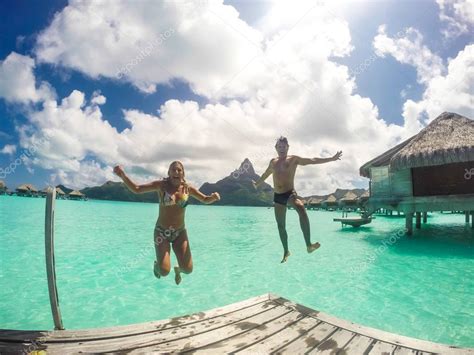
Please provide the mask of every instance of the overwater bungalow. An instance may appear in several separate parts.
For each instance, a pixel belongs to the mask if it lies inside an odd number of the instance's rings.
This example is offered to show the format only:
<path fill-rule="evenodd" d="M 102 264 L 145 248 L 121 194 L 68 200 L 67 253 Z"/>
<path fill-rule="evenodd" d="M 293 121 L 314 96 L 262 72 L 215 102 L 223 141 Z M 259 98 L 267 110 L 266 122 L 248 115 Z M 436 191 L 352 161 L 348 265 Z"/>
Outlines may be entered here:
<path fill-rule="evenodd" d="M 73 190 L 75 191 L 71 191 L 68 195 L 69 199 L 76 200 L 85 200 L 86 198 L 86 196 L 84 194 L 77 190 Z"/>
<path fill-rule="evenodd" d="M 370 197 L 366 204 L 366 216 L 381 208 L 405 213 L 407 235 L 411 235 L 413 230 L 413 216 L 416 215 L 416 229 L 421 227 L 421 213 L 426 223 L 426 212 L 431 211 L 450 211 L 454 210 L 467 211 L 466 223 L 470 214 L 474 214 L 474 121 L 468 118 L 455 113 L 444 112 L 417 134 L 363 165 L 360 169 L 360 175 L 370 179 Z"/>
<path fill-rule="evenodd" d="M 338 206 L 338 201 L 336 197 L 332 194 L 330 196 L 321 202 L 322 209 L 323 208 L 324 208 L 328 210 L 336 209 Z"/>
<path fill-rule="evenodd" d="M 348 191 L 339 201 L 339 207 L 347 209 L 356 209 L 358 204 L 358 197 L 354 192 L 350 191 Z"/>
<path fill-rule="evenodd" d="M 16 195 L 19 196 L 37 197 L 38 195 L 38 190 L 31 184 L 22 184 L 16 188 Z"/>
<path fill-rule="evenodd" d="M 7 187 L 4 181 L 0 180 L 0 195 L 6 194 L 7 188 Z"/>
<path fill-rule="evenodd" d="M 63 199 L 67 198 L 66 197 L 66 194 L 60 187 L 56 187 L 56 198 Z"/>
<path fill-rule="evenodd" d="M 317 209 L 321 208 L 321 202 L 324 200 L 321 198 L 312 197 L 308 199 L 306 203 L 308 209 Z"/>
<path fill-rule="evenodd" d="M 359 196 L 357 202 L 358 200 L 358 205 L 361 206 L 365 204 L 368 200 L 370 196 L 369 190 L 366 190 Z"/>

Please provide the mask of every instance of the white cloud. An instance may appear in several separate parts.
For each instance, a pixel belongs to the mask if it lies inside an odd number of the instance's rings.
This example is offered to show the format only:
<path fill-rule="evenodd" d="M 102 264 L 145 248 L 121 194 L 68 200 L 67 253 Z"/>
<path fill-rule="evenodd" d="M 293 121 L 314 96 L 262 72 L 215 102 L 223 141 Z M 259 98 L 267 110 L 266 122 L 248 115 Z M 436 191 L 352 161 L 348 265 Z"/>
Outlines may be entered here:
<path fill-rule="evenodd" d="M 417 102 L 409 101 L 410 111 L 404 109 L 404 116 L 407 117 L 420 119 L 427 115 L 426 123 L 430 122 L 441 113 L 446 111 L 459 113 L 474 120 L 474 44 L 466 46 L 454 59 L 449 60 L 446 75 L 440 75 L 431 79 L 427 84 L 421 100 Z"/>
<path fill-rule="evenodd" d="M 98 105 L 102 105 L 106 103 L 106 97 L 102 95 L 101 95 L 100 91 L 94 91 L 93 95 L 92 96 L 91 103 L 94 104 Z"/>
<path fill-rule="evenodd" d="M 180 78 L 189 82 L 196 92 L 210 97 L 221 87 L 260 50 L 247 41 L 250 39 L 258 45 L 262 42 L 260 33 L 249 26 L 238 17 L 238 12 L 231 6 L 223 5 L 222 1 L 136 2 L 113 0 L 98 2 L 73 0 L 69 5 L 56 15 L 51 25 L 39 35 L 36 48 L 36 55 L 41 62 L 59 64 L 79 71 L 95 78 L 100 76 L 128 81 L 144 92 L 154 92 L 156 84 L 167 83 L 173 78 Z"/>
<path fill-rule="evenodd" d="M 13 155 L 16 151 L 16 145 L 7 144 L 1 149 L 0 150 L 0 154 L 4 154 Z"/>
<path fill-rule="evenodd" d="M 28 56 L 24 56 L 12 51 L 4 60 L 0 62 L 0 96 L 7 101 L 14 103 L 19 103 L 23 104 L 34 103 L 48 99 L 53 98 L 55 93 L 47 82 L 42 82 L 37 86 L 33 70 L 35 67 L 35 63 L 34 59 Z"/>
<path fill-rule="evenodd" d="M 468 45 L 453 59 L 449 59 L 447 67 L 445 67 L 440 57 L 432 53 L 428 47 L 423 44 L 423 38 L 418 30 L 410 28 L 406 31 L 406 35 L 398 36 L 398 38 L 391 38 L 386 35 L 384 26 L 380 26 L 378 35 L 374 39 L 373 44 L 378 55 L 383 56 L 387 54 L 391 55 L 400 62 L 411 65 L 417 70 L 419 81 L 426 86 L 421 100 L 417 102 L 409 99 L 403 105 L 403 115 L 405 122 L 405 131 L 403 136 L 407 137 L 418 132 L 424 126 L 444 111 L 456 112 L 472 119 L 474 115 L 473 107 L 474 99 L 474 45 Z"/>
<path fill-rule="evenodd" d="M 68 187 L 75 188 L 80 188 L 86 186 L 96 186 L 101 185 L 106 181 L 114 180 L 114 174 L 111 166 L 103 166 L 95 161 L 84 161 L 79 164 L 75 170 L 59 169 L 50 177 L 51 185 L 55 185 L 60 183 Z"/>
<path fill-rule="evenodd" d="M 439 19 L 447 25 L 442 31 L 443 36 L 447 39 L 452 39 L 461 35 L 472 33 L 474 22 L 474 2 L 471 0 L 435 0 L 440 8 Z"/>
<path fill-rule="evenodd" d="M 383 57 L 388 54 L 392 56 L 401 63 L 411 65 L 415 67 L 417 71 L 417 75 L 419 83 L 426 83 L 432 78 L 442 74 L 444 67 L 442 58 L 432 52 L 427 46 L 423 45 L 423 36 L 419 31 L 413 28 L 408 28 L 393 38 L 389 37 L 386 33 L 386 25 L 381 25 L 378 29 L 378 35 L 373 39 L 373 44 L 375 51 L 378 56 Z"/>

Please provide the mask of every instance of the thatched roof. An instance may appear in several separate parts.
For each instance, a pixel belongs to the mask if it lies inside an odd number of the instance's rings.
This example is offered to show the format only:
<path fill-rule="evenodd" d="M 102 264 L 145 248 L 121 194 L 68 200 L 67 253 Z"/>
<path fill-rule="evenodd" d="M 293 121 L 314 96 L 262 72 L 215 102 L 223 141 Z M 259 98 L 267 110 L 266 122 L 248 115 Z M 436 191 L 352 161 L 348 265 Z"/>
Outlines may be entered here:
<path fill-rule="evenodd" d="M 312 197 L 307 200 L 308 205 L 309 204 L 320 204 L 323 200 L 324 199 L 313 197 Z"/>
<path fill-rule="evenodd" d="M 23 184 L 19 186 L 18 186 L 16 190 L 19 191 L 23 191 L 38 192 L 38 190 L 31 184 Z"/>
<path fill-rule="evenodd" d="M 370 196 L 370 194 L 368 190 L 366 190 L 363 194 L 359 196 L 360 199 L 365 198 L 369 198 Z"/>
<path fill-rule="evenodd" d="M 2 180 L 0 180 L 0 189 L 6 189 L 6 186 L 4 181 Z"/>
<path fill-rule="evenodd" d="M 416 167 L 442 165 L 461 162 L 474 161 L 474 122 L 473 120 L 455 113 L 444 112 L 423 129 L 416 135 L 412 137 L 365 164 L 360 169 L 360 175 L 369 177 L 369 171 L 371 167 L 384 166 L 390 165 L 390 169 L 397 170 L 406 169 Z"/>
<path fill-rule="evenodd" d="M 337 202 L 337 199 L 336 198 L 332 193 L 327 199 L 322 202 Z"/>
<path fill-rule="evenodd" d="M 65 195 L 65 192 L 60 188 L 56 187 L 55 190 L 56 188 L 56 193 L 59 195 Z M 47 193 L 53 188 L 51 187 L 45 187 L 41 192 L 46 194 Z"/>
<path fill-rule="evenodd" d="M 82 197 L 85 195 L 83 194 L 79 191 L 78 190 L 74 190 L 70 192 L 69 195 L 69 196 Z"/>
<path fill-rule="evenodd" d="M 358 196 L 353 192 L 352 191 L 348 191 L 341 199 L 341 201 L 353 201 L 357 200 Z"/>

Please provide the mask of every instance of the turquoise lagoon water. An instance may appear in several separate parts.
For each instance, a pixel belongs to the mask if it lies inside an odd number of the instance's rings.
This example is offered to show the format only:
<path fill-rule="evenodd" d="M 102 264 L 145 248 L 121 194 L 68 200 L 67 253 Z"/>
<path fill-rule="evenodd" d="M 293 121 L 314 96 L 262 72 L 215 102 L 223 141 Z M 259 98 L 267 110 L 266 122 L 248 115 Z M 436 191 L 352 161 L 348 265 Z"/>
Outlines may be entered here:
<path fill-rule="evenodd" d="M 312 228 L 313 239 L 321 242 L 322 248 L 309 256 L 306 252 L 296 213 L 289 210 L 287 224 L 291 254 L 287 264 L 279 264 L 282 253 L 272 209 L 244 207 L 188 206 L 186 221 L 194 260 L 194 273 L 184 276 L 180 286 L 175 286 L 173 276 L 158 280 L 154 278 L 152 271 L 154 256 L 152 233 L 158 210 L 158 205 L 120 202 L 58 200 L 56 207 L 56 265 L 61 312 L 66 329 L 87 328 L 120 325 L 157 320 L 209 309 L 270 292 L 344 319 L 403 335 L 461 346 L 474 347 L 474 232 L 464 224 L 464 215 L 434 213 L 411 240 L 397 235 L 404 225 L 403 218 L 378 217 L 372 224 L 356 229 L 349 227 L 343 229 L 331 219 L 341 215 L 337 212 L 308 211 Z M 44 257 L 44 199 L 0 196 L 0 328 L 23 329 L 53 329 L 48 295 Z"/>

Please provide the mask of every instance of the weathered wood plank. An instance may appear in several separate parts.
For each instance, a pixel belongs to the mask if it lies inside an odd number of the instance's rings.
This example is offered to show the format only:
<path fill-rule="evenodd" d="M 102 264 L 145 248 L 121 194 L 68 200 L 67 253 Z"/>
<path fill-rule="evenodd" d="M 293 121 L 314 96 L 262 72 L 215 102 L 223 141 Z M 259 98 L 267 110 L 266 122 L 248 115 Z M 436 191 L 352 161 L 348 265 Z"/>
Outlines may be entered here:
<path fill-rule="evenodd" d="M 284 298 L 277 298 L 273 295 L 271 295 L 277 303 L 283 303 L 288 306 L 292 307 L 309 316 L 313 317 L 322 321 L 358 334 L 362 334 L 368 337 L 385 342 L 401 346 L 431 353 L 454 354 L 474 354 L 474 349 L 470 348 L 469 349 L 456 347 L 413 338 L 391 333 L 377 329 L 364 326 L 329 315 L 325 313 L 316 311 L 309 308 L 292 302 Z"/>
<path fill-rule="evenodd" d="M 275 350 L 296 339 L 322 322 L 310 317 L 304 316 L 304 317 L 279 332 L 275 332 L 274 334 L 251 346 L 244 349 L 240 348 L 235 352 L 246 354 L 267 354 L 275 351 Z"/>
<path fill-rule="evenodd" d="M 337 328 L 329 324 L 322 322 L 322 323 L 303 334 L 292 342 L 281 347 L 274 352 L 277 354 L 297 354 L 304 353 L 312 349 L 319 344 L 337 330 Z"/>
<path fill-rule="evenodd" d="M 358 334 L 356 334 L 351 340 L 349 343 L 344 346 L 343 351 L 347 354 L 359 355 L 365 354 L 370 346 L 375 340 L 371 338 Z"/>
<path fill-rule="evenodd" d="M 37 350 L 29 343 L 12 343 L 0 342 L 0 354 L 5 355 L 9 355 L 28 354 L 32 351 Z"/>
<path fill-rule="evenodd" d="M 381 341 L 376 341 L 373 345 L 369 353 L 371 355 L 381 355 L 379 354 L 386 355 L 390 355 L 394 351 L 396 346 L 392 344 Z"/>
<path fill-rule="evenodd" d="M 54 331 L 24 331 L 5 329 L 0 329 L 0 341 L 5 340 L 28 341 L 38 340 L 51 342 L 54 341 L 67 341 L 71 340 L 80 341 L 136 335 L 148 332 L 153 332 L 159 329 L 171 328 L 231 313 L 236 312 L 259 303 L 263 303 L 270 300 L 269 293 L 259 296 L 204 312 L 200 312 L 189 315 L 156 321 L 120 326 L 75 330 Z"/>
<path fill-rule="evenodd" d="M 219 347 L 219 351 L 228 352 L 235 351 L 235 349 L 244 349 L 262 340 L 267 338 L 302 319 L 305 316 L 298 312 L 290 310 L 290 313 L 270 322 L 264 323 L 239 334 L 201 348 L 198 350 L 210 350 Z"/>
<path fill-rule="evenodd" d="M 403 347 L 399 346 L 396 346 L 395 351 L 394 349 L 393 355 L 417 355 L 417 351 L 413 349 Z"/>
<path fill-rule="evenodd" d="M 200 333 L 184 338 L 170 341 L 160 344 L 144 344 L 147 352 L 159 351 L 160 352 L 170 352 L 179 350 L 181 352 L 193 352 L 194 349 L 203 347 L 214 344 L 203 350 L 204 353 L 215 352 L 222 352 L 223 344 L 221 340 L 232 337 L 250 330 L 254 330 L 263 324 L 271 322 L 293 311 L 280 307 L 275 307 L 265 312 L 213 330 L 214 331 Z M 137 349 L 136 353 L 144 350 Z M 133 350 L 131 354 L 135 353 Z"/>
<path fill-rule="evenodd" d="M 335 354 L 339 351 L 343 349 L 346 344 L 356 335 L 349 331 L 340 328 L 326 339 L 309 352 L 313 354 L 315 353 L 320 354 Z"/>
<path fill-rule="evenodd" d="M 237 326 L 241 323 L 252 322 L 252 319 L 261 319 L 272 318 L 285 312 L 291 312 L 283 307 L 267 301 L 267 302 L 257 304 L 237 312 L 233 312 L 228 314 L 172 328 L 158 329 L 154 332 L 125 337 L 109 338 L 98 340 L 89 340 L 84 342 L 52 343 L 48 341 L 48 353 L 62 353 L 76 350 L 86 352 L 108 352 L 130 350 L 137 349 L 141 351 L 145 348 L 151 347 L 161 351 L 162 346 L 167 351 L 172 351 L 182 348 L 184 344 L 191 341 L 200 334 L 204 334 L 204 338 L 210 338 L 216 341 L 221 335 L 221 329 L 230 326 Z"/>

